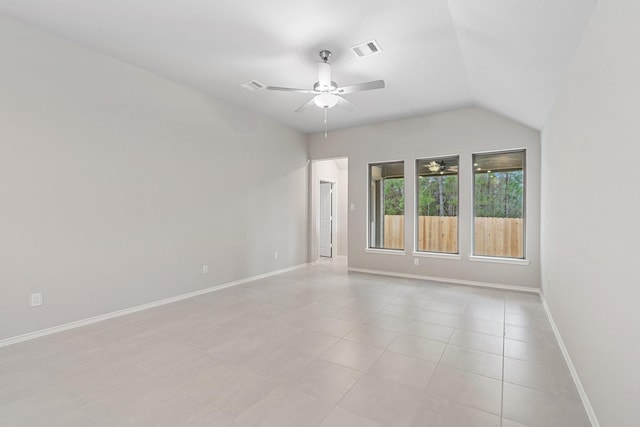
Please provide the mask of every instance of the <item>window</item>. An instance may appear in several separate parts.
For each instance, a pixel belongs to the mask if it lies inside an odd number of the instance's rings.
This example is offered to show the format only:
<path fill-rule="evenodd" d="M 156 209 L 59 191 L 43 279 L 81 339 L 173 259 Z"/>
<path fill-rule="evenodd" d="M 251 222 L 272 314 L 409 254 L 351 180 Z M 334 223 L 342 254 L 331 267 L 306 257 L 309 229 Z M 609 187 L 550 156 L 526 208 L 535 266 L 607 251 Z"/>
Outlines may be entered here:
<path fill-rule="evenodd" d="M 458 157 L 422 159 L 416 160 L 417 185 L 417 228 L 417 252 L 458 253 L 458 175 L 459 161 Z"/>
<path fill-rule="evenodd" d="M 404 162 L 369 164 L 369 247 L 376 249 L 404 249 Z"/>
<path fill-rule="evenodd" d="M 480 154 L 474 154 L 473 158 L 474 172 L 474 210 L 475 214 L 474 235 L 474 255 L 495 257 L 524 258 L 524 182 L 525 150 L 508 152 Z"/>

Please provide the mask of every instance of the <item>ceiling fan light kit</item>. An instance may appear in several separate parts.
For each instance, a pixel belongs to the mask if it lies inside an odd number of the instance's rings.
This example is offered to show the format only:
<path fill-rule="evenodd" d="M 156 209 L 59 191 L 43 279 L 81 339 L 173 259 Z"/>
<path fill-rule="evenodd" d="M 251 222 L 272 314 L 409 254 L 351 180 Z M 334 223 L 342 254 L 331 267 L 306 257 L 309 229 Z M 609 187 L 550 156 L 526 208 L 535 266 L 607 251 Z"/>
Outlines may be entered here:
<path fill-rule="evenodd" d="M 321 93 L 323 94 L 316 95 L 313 100 L 316 106 L 326 109 L 334 107 L 338 102 L 339 96 L 329 93 Z"/>
<path fill-rule="evenodd" d="M 266 90 L 284 91 L 311 94 L 316 96 L 294 111 L 299 112 L 306 110 L 310 106 L 314 105 L 324 110 L 325 116 L 325 138 L 327 135 L 327 110 L 338 105 L 343 106 L 350 110 L 355 106 L 341 95 L 350 93 L 384 88 L 385 84 L 383 80 L 379 80 L 341 87 L 331 79 L 331 65 L 328 61 L 332 54 L 329 50 L 321 50 L 319 55 L 323 62 L 318 64 L 318 81 L 313 85 L 313 89 L 300 89 L 284 87 L 267 86 Z"/>

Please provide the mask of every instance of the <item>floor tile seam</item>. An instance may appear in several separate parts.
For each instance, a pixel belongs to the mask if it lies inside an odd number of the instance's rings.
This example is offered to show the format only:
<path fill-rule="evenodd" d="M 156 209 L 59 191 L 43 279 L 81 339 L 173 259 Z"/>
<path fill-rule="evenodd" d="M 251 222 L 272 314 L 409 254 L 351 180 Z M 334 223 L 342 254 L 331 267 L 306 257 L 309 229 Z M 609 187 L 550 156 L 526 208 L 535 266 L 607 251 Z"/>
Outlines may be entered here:
<path fill-rule="evenodd" d="M 444 325 L 440 323 L 436 323 L 431 321 L 426 321 L 422 320 L 415 318 L 417 319 L 411 319 L 413 320 L 422 323 L 430 325 L 433 325 L 455 329 L 455 326 Z"/>
<path fill-rule="evenodd" d="M 445 343 L 444 341 L 436 340 L 415 335 L 408 334 L 403 332 L 399 332 L 397 337 L 395 337 L 391 343 L 390 342 L 385 351 L 389 351 L 393 353 L 400 354 L 404 356 L 409 356 L 406 354 L 397 352 L 389 349 L 403 334 L 409 337 L 417 338 L 421 340 L 429 341 L 433 341 L 445 345 L 445 349 L 447 348 L 448 342 Z M 443 349 L 440 359 L 444 353 Z M 431 360 L 427 360 L 427 362 L 434 362 Z M 420 359 L 419 357 L 411 356 L 415 358 Z M 426 360 L 425 358 L 420 360 Z"/>
<path fill-rule="evenodd" d="M 563 392 L 559 393 L 559 392 L 543 390 L 536 388 L 532 386 L 520 384 L 508 380 L 504 380 L 504 383 L 526 389 L 534 392 L 543 394 L 557 398 L 561 398 L 574 401 L 582 405 L 582 401 L 576 391 L 576 397 L 573 397 Z M 570 384 L 573 386 L 573 383 Z"/>
<path fill-rule="evenodd" d="M 462 312 L 456 313 L 447 311 L 437 310 L 427 308 L 423 308 L 422 310 L 421 308 L 421 312 L 428 312 L 440 314 L 444 314 L 444 315 L 460 317 L 462 314 Z"/>
<path fill-rule="evenodd" d="M 490 351 L 479 350 L 476 348 L 459 343 L 448 342 L 450 343 L 447 343 L 456 346 L 461 347 L 468 350 L 480 351 L 486 353 L 494 355 L 500 357 L 502 356 L 502 354 L 490 352 Z M 498 337 L 493 337 L 496 338 L 500 338 Z"/>
<path fill-rule="evenodd" d="M 441 364 L 442 359 L 448 345 L 448 343 L 447 343 L 442 351 L 438 360 L 436 363 L 436 367 L 433 372 L 425 386 L 424 391 L 425 393 L 432 381 L 436 371 Z M 445 366 L 447 365 L 442 365 Z M 414 416 L 415 418 L 415 413 Z M 412 421 L 413 423 L 413 418 Z"/>
<path fill-rule="evenodd" d="M 458 405 L 475 410 L 494 417 L 503 418 L 501 415 L 490 412 L 484 409 L 479 408 L 459 401 L 458 400 L 445 397 L 432 395 L 427 393 L 427 395 L 428 395 L 432 397 L 439 397 L 453 402 L 457 404 Z"/>
<path fill-rule="evenodd" d="M 361 342 L 350 339 L 346 336 L 342 339 L 359 344 L 367 345 L 384 351 L 388 351 L 388 349 L 395 340 L 399 337 L 401 333 L 399 333 L 398 337 L 396 337 L 388 344 L 384 347 L 377 346 L 372 344 L 368 343 Z M 386 331 L 388 330 L 383 330 Z"/>
<path fill-rule="evenodd" d="M 407 332 L 403 332 L 399 334 L 405 335 L 416 338 L 420 338 L 434 341 L 445 344 L 445 345 L 448 344 L 450 337 L 446 341 L 438 339 L 422 336 Z M 436 325 L 439 326 L 441 325 Z"/>
<path fill-rule="evenodd" d="M 417 387 L 410 386 L 405 384 L 399 383 L 393 380 L 387 378 L 383 378 L 371 373 L 363 372 L 362 376 L 359 379 L 349 390 L 348 392 L 344 394 L 340 401 L 336 405 L 336 407 L 340 406 L 339 407 L 344 410 L 350 411 L 350 410 L 339 405 L 354 387 L 367 375 L 383 381 L 388 381 L 393 383 L 402 387 L 417 388 Z M 420 400 L 418 400 L 415 405 L 411 419 L 407 426 L 411 426 L 417 413 L 419 406 Z M 374 423 L 381 424 L 379 421 L 370 418 L 357 413 L 357 415 L 374 422 Z M 423 388 L 422 393 L 425 393 L 427 387 L 425 384 L 424 390 Z M 432 373 L 430 380 L 433 375 Z"/>
<path fill-rule="evenodd" d="M 520 338 L 508 335 L 505 334 L 505 339 L 507 339 L 513 341 L 526 342 L 527 344 L 540 345 L 544 345 L 548 347 L 556 347 L 555 338 L 552 333 L 550 336 L 549 334 L 549 338 L 553 338 L 550 343 L 546 342 L 544 342 L 548 340 L 542 339 L 534 339 L 532 340 Z"/>
<path fill-rule="evenodd" d="M 529 341 L 521 339 L 515 338 L 514 337 L 505 335 L 505 340 L 516 341 L 518 342 L 530 344 L 536 346 L 542 346 L 547 347 L 547 350 L 554 348 L 560 351 L 559 347 L 556 342 L 552 340 L 551 344 L 543 341 L 545 340 L 540 341 L 532 340 L 534 341 Z M 555 340 L 555 337 L 552 335 L 549 337 Z"/>
<path fill-rule="evenodd" d="M 485 333 L 481 332 L 472 331 L 464 329 L 458 328 L 453 328 L 455 333 L 455 330 L 461 330 L 459 331 L 469 332 L 474 334 L 481 335 L 488 337 L 495 338 L 505 338 L 503 337 L 502 337 Z"/>
<path fill-rule="evenodd" d="M 494 337 L 498 338 L 502 338 L 502 335 L 499 335 L 491 334 L 475 330 L 467 328 L 457 327 L 458 326 L 451 328 L 455 330 L 459 330 L 463 331 L 476 333 Z"/>
<path fill-rule="evenodd" d="M 515 357 L 511 356 L 505 356 L 505 357 L 519 361 L 526 362 L 533 364 L 537 364 L 543 367 L 553 368 L 553 364 L 551 363 L 547 363 L 538 361 L 534 361 Z M 565 363 L 564 359 L 558 359 L 558 361 L 563 361 L 561 362 Z"/>
<path fill-rule="evenodd" d="M 563 365 L 559 367 L 554 367 L 552 364 L 544 363 L 537 361 L 532 361 L 505 355 L 505 359 L 508 359 L 520 362 L 528 363 L 529 364 L 537 366 L 535 367 L 550 369 L 559 368 L 564 371 L 566 366 L 564 365 Z M 566 376 L 567 374 L 570 378 L 572 376 L 567 371 Z M 560 359 L 565 365 L 564 359 Z"/>
<path fill-rule="evenodd" d="M 437 364 L 443 366 L 476 376 L 494 380 L 498 381 L 502 381 L 502 379 L 493 377 L 491 376 L 478 373 L 465 368 L 463 368 L 446 363 L 446 361 L 441 361 Z"/>
<path fill-rule="evenodd" d="M 380 312 L 379 314 L 380 314 L 393 317 L 398 319 L 409 320 L 418 320 L 414 317 L 412 317 L 400 316 L 395 314 L 387 313 Z"/>
<path fill-rule="evenodd" d="M 466 403 L 460 401 L 455 398 L 452 398 L 446 397 L 429 392 L 425 392 L 426 395 L 431 397 L 438 398 L 442 398 L 453 402 L 459 405 L 466 407 L 471 408 L 478 411 L 486 413 L 495 417 L 497 417 L 501 419 L 502 417 L 501 412 L 500 414 L 488 411 L 485 409 Z"/>

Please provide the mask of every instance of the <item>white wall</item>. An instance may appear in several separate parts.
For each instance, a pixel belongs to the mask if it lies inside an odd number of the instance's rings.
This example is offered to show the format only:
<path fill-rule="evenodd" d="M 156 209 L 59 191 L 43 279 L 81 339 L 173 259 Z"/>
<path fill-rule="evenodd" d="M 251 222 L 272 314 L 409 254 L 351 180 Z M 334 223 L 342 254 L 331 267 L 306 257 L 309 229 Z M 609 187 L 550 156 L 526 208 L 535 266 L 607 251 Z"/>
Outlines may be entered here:
<path fill-rule="evenodd" d="M 601 425 L 621 427 L 638 425 L 638 403 L 640 399 L 640 346 L 638 327 L 640 323 L 640 282 L 637 265 L 640 252 L 640 194 L 638 182 L 638 161 L 640 157 L 640 25 L 640 3 L 626 0 L 599 1 L 577 53 L 542 135 L 542 272 L 543 292 L 584 387 Z"/>
<path fill-rule="evenodd" d="M 307 137 L 258 116 L 221 103 L 119 61 L 0 17 L 0 304 L 0 339 L 6 338 L 307 262 L 308 203 Z M 29 293 L 44 292 L 44 306 L 29 308 Z M 203 264 L 209 264 L 210 274 L 202 274 Z"/>
<path fill-rule="evenodd" d="M 436 277 L 470 282 L 508 285 L 538 288 L 540 284 L 539 265 L 539 192 L 540 140 L 539 132 L 480 108 L 466 108 L 454 111 L 330 132 L 326 140 L 323 134 L 310 135 L 309 153 L 312 159 L 339 157 L 349 157 L 349 204 L 355 204 L 355 211 L 349 211 L 349 236 L 348 245 L 349 267 L 354 268 Z M 460 154 L 460 183 L 459 236 L 460 259 L 421 258 L 419 267 L 414 265 L 412 253 L 414 238 L 413 220 L 405 221 L 406 254 L 402 256 L 366 252 L 367 238 L 367 163 L 402 159 L 405 163 L 405 212 L 414 213 L 414 171 L 416 158 Z M 529 265 L 515 265 L 470 261 L 472 209 L 471 203 L 472 169 L 472 152 L 527 148 L 527 170 L 526 251 Z"/>

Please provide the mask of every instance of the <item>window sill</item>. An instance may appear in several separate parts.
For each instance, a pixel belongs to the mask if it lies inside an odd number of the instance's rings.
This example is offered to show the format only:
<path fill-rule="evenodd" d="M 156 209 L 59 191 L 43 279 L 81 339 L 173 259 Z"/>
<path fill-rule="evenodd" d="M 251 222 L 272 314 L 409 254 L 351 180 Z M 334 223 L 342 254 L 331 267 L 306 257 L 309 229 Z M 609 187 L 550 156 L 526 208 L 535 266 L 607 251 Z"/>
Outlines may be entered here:
<path fill-rule="evenodd" d="M 442 259 L 457 260 L 461 260 L 461 258 L 460 254 L 441 253 L 433 252 L 415 252 L 415 251 L 411 254 L 415 257 L 431 258 Z"/>
<path fill-rule="evenodd" d="M 517 265 L 529 265 L 530 263 L 529 259 L 510 258 L 498 257 L 476 256 L 469 256 L 469 261 L 480 262 L 497 263 Z"/>
<path fill-rule="evenodd" d="M 393 255 L 398 255 L 402 256 L 406 255 L 405 250 L 385 249 L 365 248 L 365 252 L 368 253 L 380 254 Z"/>

